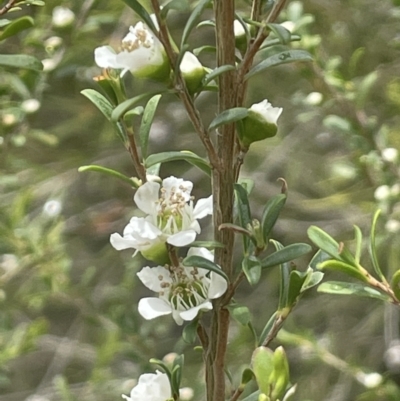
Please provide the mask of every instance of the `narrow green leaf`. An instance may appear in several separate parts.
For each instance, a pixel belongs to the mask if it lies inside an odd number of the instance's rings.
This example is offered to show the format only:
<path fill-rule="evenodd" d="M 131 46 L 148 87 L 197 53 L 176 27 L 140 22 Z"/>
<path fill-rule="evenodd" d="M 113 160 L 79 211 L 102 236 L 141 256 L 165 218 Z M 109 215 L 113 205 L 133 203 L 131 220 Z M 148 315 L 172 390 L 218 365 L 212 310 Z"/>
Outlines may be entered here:
<path fill-rule="evenodd" d="M 139 16 L 153 32 L 157 32 L 157 30 L 151 18 L 149 13 L 146 10 L 140 3 L 139 1 L 135 0 L 123 0 L 132 10 L 136 12 Z"/>
<path fill-rule="evenodd" d="M 196 341 L 197 335 L 198 319 L 194 319 L 194 320 L 187 324 L 185 326 L 182 333 L 182 337 L 185 343 L 189 344 L 193 344 Z"/>
<path fill-rule="evenodd" d="M 291 34 L 289 30 L 288 30 L 280 24 L 272 23 L 268 23 L 267 26 L 270 30 L 274 32 L 274 33 L 278 38 L 281 44 L 285 45 L 289 43 L 290 43 L 291 38 Z"/>
<path fill-rule="evenodd" d="M 173 363 L 172 371 L 171 376 L 171 385 L 172 391 L 175 396 L 179 396 L 179 392 L 182 374 L 184 359 L 184 355 L 178 355 L 175 359 Z"/>
<path fill-rule="evenodd" d="M 319 248 L 332 257 L 336 259 L 341 260 L 341 256 L 339 252 L 339 243 L 335 240 L 328 234 L 324 231 L 318 227 L 314 226 L 310 226 L 307 232 L 309 239 Z"/>
<path fill-rule="evenodd" d="M 340 295 L 355 295 L 365 297 L 374 298 L 385 301 L 389 301 L 391 299 L 387 295 L 380 292 L 375 289 L 369 287 L 358 283 L 351 283 L 335 281 L 328 281 L 330 282 L 325 282 L 318 287 L 318 292 Z"/>
<path fill-rule="evenodd" d="M 275 311 L 268 321 L 264 327 L 262 332 L 258 341 L 258 345 L 261 346 L 264 342 L 268 336 L 272 329 L 275 323 L 277 316 L 277 311 Z"/>
<path fill-rule="evenodd" d="M 225 245 L 217 241 L 195 241 L 190 244 L 191 247 L 202 247 L 207 249 L 224 248 L 225 246 Z"/>
<path fill-rule="evenodd" d="M 273 39 L 265 41 L 261 47 L 260 47 L 259 51 L 269 47 L 271 47 L 281 43 L 280 39 L 279 38 L 277 39 Z M 301 40 L 301 36 L 297 35 L 291 35 L 290 42 L 299 41 Z"/>
<path fill-rule="evenodd" d="M 196 25 L 201 15 L 206 7 L 210 4 L 211 0 L 201 0 L 194 9 L 188 19 L 182 34 L 181 44 L 180 48 L 181 48 L 185 45 L 190 34 L 193 29 Z"/>
<path fill-rule="evenodd" d="M 252 318 L 249 308 L 243 305 L 237 304 L 232 304 L 227 307 L 230 313 L 234 320 L 235 320 L 240 324 L 244 326 L 248 325 Z"/>
<path fill-rule="evenodd" d="M 200 54 L 204 52 L 209 53 L 216 53 L 216 47 L 214 46 L 209 45 L 206 45 L 193 49 L 193 53 L 195 56 L 199 56 Z"/>
<path fill-rule="evenodd" d="M 242 262 L 242 269 L 250 285 L 254 285 L 258 283 L 261 277 L 261 271 L 262 271 L 261 267 L 260 260 L 254 256 L 245 256 Z"/>
<path fill-rule="evenodd" d="M 265 258 L 261 260 L 261 265 L 263 269 L 271 267 L 287 262 L 291 261 L 301 256 L 302 256 L 311 251 L 311 246 L 307 244 L 303 243 L 295 243 L 297 244 L 292 244 L 277 251 L 269 255 Z"/>
<path fill-rule="evenodd" d="M 141 149 L 142 158 L 145 159 L 147 156 L 147 151 L 149 135 L 159 100 L 162 96 L 159 94 L 152 97 L 148 102 L 144 110 L 139 132 L 139 136 Z"/>
<path fill-rule="evenodd" d="M 8 55 L 0 54 L 0 66 L 16 68 L 28 69 L 29 70 L 38 71 L 38 72 L 43 70 L 43 66 L 41 62 L 36 58 L 32 56 L 21 54 Z"/>
<path fill-rule="evenodd" d="M 215 273 L 221 276 L 227 281 L 229 281 L 227 275 L 222 271 L 218 265 L 211 261 L 203 257 L 197 255 L 193 255 L 185 258 L 182 262 L 184 266 L 191 266 L 205 269 Z"/>
<path fill-rule="evenodd" d="M 155 91 L 151 92 L 147 92 L 129 99 L 118 105 L 113 111 L 111 117 L 111 121 L 115 122 L 117 121 L 124 116 L 124 114 L 139 102 L 149 97 L 160 94 L 159 93 L 159 91 Z"/>
<path fill-rule="evenodd" d="M 2 28 L 12 23 L 12 20 L 5 19 L 1 19 L 0 22 L 0 28 Z"/>
<path fill-rule="evenodd" d="M 317 270 L 319 264 L 327 260 L 331 259 L 331 256 L 320 249 L 319 249 L 313 257 L 309 265 L 313 270 Z"/>
<path fill-rule="evenodd" d="M 328 260 L 326 261 L 321 263 L 318 267 L 319 269 L 323 270 L 327 269 L 335 271 L 341 272 L 350 276 L 358 279 L 364 282 L 368 281 L 364 274 L 361 272 L 355 267 L 344 262 L 336 260 Z"/>
<path fill-rule="evenodd" d="M 282 209 L 285 204 L 287 197 L 285 194 L 279 194 L 269 199 L 264 208 L 261 223 L 264 240 L 267 244 L 271 232 L 277 220 Z"/>
<path fill-rule="evenodd" d="M 6 27 L 0 35 L 0 41 L 1 41 L 7 38 L 15 35 L 22 31 L 30 28 L 34 25 L 34 21 L 31 17 L 27 16 L 25 16 L 15 20 L 8 24 L 7 25 Z"/>
<path fill-rule="evenodd" d="M 231 65 L 225 65 L 218 67 L 213 70 L 204 77 L 202 85 L 205 86 L 209 83 L 214 79 L 220 75 L 228 71 L 231 71 L 236 69 L 235 66 Z"/>
<path fill-rule="evenodd" d="M 246 80 L 255 75 L 266 70 L 268 68 L 279 65 L 293 62 L 298 61 L 312 61 L 313 59 L 310 53 L 306 51 L 302 50 L 288 50 L 271 56 L 262 61 L 250 70 L 245 76 Z"/>
<path fill-rule="evenodd" d="M 112 105 L 106 97 L 97 91 L 92 89 L 86 89 L 81 91 L 81 94 L 88 98 L 102 113 L 107 119 L 109 121 L 111 121 L 111 117 L 113 109 Z"/>
<path fill-rule="evenodd" d="M 287 303 L 284 307 L 292 308 L 296 303 L 298 298 L 301 293 L 301 290 L 304 283 L 307 277 L 307 272 L 300 272 L 296 270 L 290 271 L 289 282 L 288 295 L 287 299 Z"/>
<path fill-rule="evenodd" d="M 391 282 L 391 287 L 397 299 L 400 300 L 400 270 L 398 270 L 393 274 Z"/>
<path fill-rule="evenodd" d="M 302 293 L 306 291 L 319 284 L 322 280 L 324 276 L 324 273 L 319 271 L 313 271 L 313 269 L 312 268 L 308 268 L 307 273 L 307 277 L 303 284 L 301 289 L 301 293 Z"/>
<path fill-rule="evenodd" d="M 127 183 L 132 187 L 135 188 L 139 188 L 140 184 L 140 180 L 137 178 L 131 178 L 124 175 L 114 170 L 100 166 L 96 165 L 90 165 L 86 166 L 83 166 L 78 169 L 79 172 L 93 171 L 117 178 Z"/>
<path fill-rule="evenodd" d="M 183 0 L 171 0 L 161 8 L 161 18 L 164 19 L 166 18 L 169 11 L 171 10 L 175 10 L 180 12 L 184 12 L 189 10 L 189 5 L 187 1 Z"/>
<path fill-rule="evenodd" d="M 380 279 L 381 281 L 386 282 L 386 279 L 380 267 L 377 255 L 376 246 L 376 228 L 378 219 L 381 212 L 382 211 L 378 209 L 375 213 L 372 220 L 371 231 L 370 235 L 369 250 L 370 257 L 371 257 L 374 269 L 375 272 Z"/>
<path fill-rule="evenodd" d="M 241 380 L 241 386 L 245 386 L 247 384 L 252 380 L 255 379 L 255 376 L 253 371 L 249 368 L 245 368 L 242 373 Z"/>
<path fill-rule="evenodd" d="M 248 230 L 250 225 L 252 221 L 250 208 L 247 191 L 243 187 L 242 185 L 238 184 L 234 184 L 234 189 L 236 197 L 236 202 L 240 224 L 243 229 Z M 245 254 L 246 254 L 248 250 L 249 240 L 250 240 L 248 236 L 244 234 L 243 238 L 243 242 Z"/>
<path fill-rule="evenodd" d="M 355 257 L 355 261 L 358 265 L 359 264 L 361 255 L 362 247 L 362 233 L 359 227 L 355 225 L 354 225 L 356 244 Z"/>
<path fill-rule="evenodd" d="M 155 154 L 149 155 L 145 161 L 145 165 L 146 169 L 157 163 L 163 163 L 172 161 L 183 160 L 197 167 L 210 176 L 211 174 L 211 168 L 208 162 L 202 158 L 198 156 L 192 152 L 188 151 L 173 151 L 169 152 L 163 152 Z"/>
<path fill-rule="evenodd" d="M 220 126 L 223 125 L 231 123 L 244 119 L 248 114 L 248 109 L 243 107 L 236 107 L 238 108 L 234 108 L 226 110 L 221 113 L 214 118 L 209 127 L 209 131 L 215 129 Z"/>

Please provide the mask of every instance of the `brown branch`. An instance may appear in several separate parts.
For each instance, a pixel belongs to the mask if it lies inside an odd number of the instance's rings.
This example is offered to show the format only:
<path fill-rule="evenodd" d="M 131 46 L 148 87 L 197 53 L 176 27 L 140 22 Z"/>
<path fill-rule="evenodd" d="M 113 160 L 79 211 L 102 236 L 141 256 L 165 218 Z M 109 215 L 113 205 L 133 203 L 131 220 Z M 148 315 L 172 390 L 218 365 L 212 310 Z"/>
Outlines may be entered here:
<path fill-rule="evenodd" d="M 273 340 L 277 335 L 279 331 L 282 327 L 285 321 L 288 314 L 285 315 L 287 316 L 279 315 L 277 316 L 274 322 L 273 326 L 268 334 L 268 335 L 262 344 L 262 346 L 267 347 Z"/>
<path fill-rule="evenodd" d="M 5 6 L 0 9 L 0 15 L 4 15 L 5 14 L 14 6 L 17 1 L 18 0 L 9 0 L 7 4 Z"/>
<path fill-rule="evenodd" d="M 129 152 L 131 156 L 134 166 L 135 169 L 139 177 L 142 181 L 143 183 L 147 181 L 146 176 L 146 171 L 143 165 L 140 160 L 137 147 L 136 142 L 133 131 L 132 130 L 125 127 L 125 129 L 127 136 L 128 140 L 127 149 Z"/>

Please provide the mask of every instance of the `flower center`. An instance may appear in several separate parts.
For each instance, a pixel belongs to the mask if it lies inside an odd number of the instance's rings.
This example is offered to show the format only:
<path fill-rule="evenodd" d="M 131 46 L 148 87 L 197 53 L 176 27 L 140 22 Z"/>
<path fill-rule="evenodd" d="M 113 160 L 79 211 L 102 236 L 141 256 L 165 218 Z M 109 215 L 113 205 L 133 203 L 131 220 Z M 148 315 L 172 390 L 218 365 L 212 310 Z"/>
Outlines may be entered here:
<path fill-rule="evenodd" d="M 207 284 L 204 280 L 204 276 L 200 276 L 197 267 L 186 268 L 179 266 L 175 267 L 169 267 L 170 275 L 173 281 L 172 284 L 165 282 L 160 286 L 166 289 L 159 295 L 166 296 L 175 310 L 186 310 L 196 306 L 204 302 L 207 298 Z"/>
<path fill-rule="evenodd" d="M 153 44 L 153 39 L 151 35 L 144 25 L 142 26 L 138 26 L 134 27 L 130 27 L 130 31 L 127 36 L 123 40 L 121 45 L 121 49 L 126 51 L 131 52 L 141 47 L 151 48 Z"/>

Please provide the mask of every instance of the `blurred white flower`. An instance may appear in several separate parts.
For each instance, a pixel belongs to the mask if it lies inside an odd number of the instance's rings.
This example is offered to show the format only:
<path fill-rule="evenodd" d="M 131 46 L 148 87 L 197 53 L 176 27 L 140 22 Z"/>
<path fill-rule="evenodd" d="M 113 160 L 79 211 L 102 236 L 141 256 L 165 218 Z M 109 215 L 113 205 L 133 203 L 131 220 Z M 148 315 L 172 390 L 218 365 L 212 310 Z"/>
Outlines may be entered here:
<path fill-rule="evenodd" d="M 171 314 L 177 324 L 182 325 L 184 321 L 190 321 L 194 319 L 201 310 L 212 310 L 212 304 L 210 300 L 217 298 L 223 295 L 227 288 L 227 281 L 220 275 L 202 268 L 192 267 L 186 267 L 181 266 L 170 266 L 144 267 L 137 275 L 144 285 L 154 292 L 158 293 L 159 297 L 142 298 L 139 302 L 138 308 L 139 312 L 145 319 L 149 320 L 164 315 Z M 198 255 L 213 261 L 213 254 L 205 248 L 191 248 L 187 256 Z"/>
<path fill-rule="evenodd" d="M 290 32 L 292 33 L 294 31 L 295 27 L 295 23 L 292 21 L 285 21 L 280 24 L 282 26 Z"/>
<path fill-rule="evenodd" d="M 376 387 L 380 385 L 383 381 L 383 377 L 378 373 L 371 373 L 367 374 L 363 372 L 358 372 L 356 375 L 356 379 L 367 388 L 371 389 Z"/>
<path fill-rule="evenodd" d="M 180 401 L 190 401 L 194 396 L 194 391 L 192 388 L 188 387 L 184 387 L 179 390 L 179 397 Z"/>
<path fill-rule="evenodd" d="M 128 401 L 166 401 L 172 397 L 170 384 L 168 378 L 166 374 L 156 370 L 156 374 L 150 373 L 140 375 L 137 385 L 131 390 L 130 396 L 122 395 L 123 398 Z"/>
<path fill-rule="evenodd" d="M 400 194 L 400 184 L 398 183 L 397 183 L 392 186 L 391 185 L 390 191 L 390 195 L 393 197 L 395 197 Z"/>
<path fill-rule="evenodd" d="M 121 76 L 130 71 L 134 76 L 152 78 L 160 80 L 164 80 L 169 76 L 170 68 L 165 51 L 161 43 L 158 39 L 143 22 L 138 22 L 135 27 L 131 26 L 128 33 L 121 42 L 121 51 L 116 53 L 112 47 L 108 46 L 103 46 L 96 48 L 94 54 L 96 63 L 99 67 L 103 68 L 122 69 Z"/>
<path fill-rule="evenodd" d="M 310 105 L 318 105 L 322 102 L 323 98 L 323 95 L 319 92 L 310 92 L 305 99 L 305 102 L 309 104 Z"/>
<path fill-rule="evenodd" d="M 68 8 L 60 6 L 58 6 L 53 9 L 52 18 L 52 22 L 54 26 L 61 28 L 67 27 L 73 23 L 75 19 L 75 15 L 73 11 Z"/>
<path fill-rule="evenodd" d="M 374 196 L 377 201 L 382 201 L 387 200 L 390 196 L 391 195 L 390 191 L 390 187 L 387 185 L 382 185 L 378 187 L 377 187 L 374 193 Z"/>
<path fill-rule="evenodd" d="M 48 58 L 41 60 L 41 61 L 43 65 L 43 71 L 45 72 L 49 72 L 55 69 L 58 63 L 54 58 Z"/>
<path fill-rule="evenodd" d="M 39 110 L 39 109 L 41 105 L 39 101 L 40 100 L 35 99 L 31 98 L 33 99 L 28 99 L 22 102 L 21 107 L 27 114 L 32 114 Z"/>
<path fill-rule="evenodd" d="M 390 163 L 394 163 L 397 161 L 398 157 L 398 150 L 395 148 L 386 148 L 382 150 L 382 159 Z"/>
<path fill-rule="evenodd" d="M 385 227 L 385 229 L 390 233 L 396 233 L 400 231 L 400 221 L 394 219 L 390 219 L 386 222 Z"/>
<path fill-rule="evenodd" d="M 50 200 L 46 202 L 43 207 L 43 213 L 49 217 L 55 217 L 59 215 L 62 209 L 62 205 L 60 201 L 56 200 Z"/>
<path fill-rule="evenodd" d="M 134 200 L 139 209 L 148 215 L 144 217 L 132 217 L 129 223 L 125 228 L 122 236 L 117 233 L 111 234 L 110 241 L 113 247 L 118 250 L 133 248 L 142 253 L 147 259 L 158 261 L 151 254 L 165 251 L 165 243 L 179 247 L 187 246 L 194 241 L 197 235 L 201 230 L 198 220 L 212 213 L 212 197 L 199 199 L 194 207 L 191 191 L 193 186 L 192 182 L 171 176 L 163 180 L 162 185 L 157 182 L 145 182 L 135 193 Z"/>

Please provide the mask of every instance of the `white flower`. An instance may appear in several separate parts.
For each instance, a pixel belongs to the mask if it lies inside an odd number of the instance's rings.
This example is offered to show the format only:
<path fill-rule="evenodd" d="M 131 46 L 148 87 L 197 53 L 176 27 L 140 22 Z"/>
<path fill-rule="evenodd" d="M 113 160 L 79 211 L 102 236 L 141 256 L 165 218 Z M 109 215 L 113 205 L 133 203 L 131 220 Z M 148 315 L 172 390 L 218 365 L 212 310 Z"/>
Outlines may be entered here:
<path fill-rule="evenodd" d="M 382 201 L 387 200 L 390 196 L 390 187 L 387 185 L 382 185 L 378 187 L 377 187 L 374 193 L 374 196 L 377 201 Z"/>
<path fill-rule="evenodd" d="M 305 102 L 310 105 L 318 105 L 322 102 L 323 98 L 323 95 L 319 92 L 310 92 L 305 99 Z"/>
<path fill-rule="evenodd" d="M 274 107 L 266 99 L 261 102 L 254 104 L 248 109 L 248 115 L 242 121 L 239 131 L 240 140 L 243 146 L 247 148 L 254 142 L 275 136 L 277 132 L 277 121 L 283 110 L 282 108 Z"/>
<path fill-rule="evenodd" d="M 273 124 L 277 124 L 277 121 L 283 110 L 283 108 L 275 107 L 274 107 L 269 103 L 267 99 L 266 99 L 259 103 L 257 103 L 252 105 L 249 110 L 259 115 L 259 117 L 269 123 Z"/>
<path fill-rule="evenodd" d="M 363 372 L 358 372 L 356 375 L 356 379 L 367 388 L 371 388 L 370 389 L 374 388 L 378 386 L 382 383 L 383 379 L 383 377 L 378 373 L 371 373 L 367 374 Z"/>
<path fill-rule="evenodd" d="M 95 49 L 95 61 L 98 66 L 102 68 L 122 69 L 122 75 L 129 71 L 134 75 L 141 77 L 146 77 L 163 80 L 169 76 L 170 69 L 163 46 L 158 39 L 143 22 L 138 22 L 135 27 L 130 26 L 129 32 L 122 41 L 121 46 L 121 50 L 118 54 L 109 46 L 103 46 Z"/>
<path fill-rule="evenodd" d="M 179 399 L 182 401 L 190 401 L 194 396 L 194 391 L 192 388 L 188 387 L 184 387 L 179 390 Z"/>
<path fill-rule="evenodd" d="M 387 162 L 394 163 L 397 161 L 398 157 L 398 150 L 395 148 L 386 148 L 382 150 L 382 159 L 386 161 Z"/>
<path fill-rule="evenodd" d="M 61 212 L 62 208 L 62 205 L 60 201 L 56 200 L 50 200 L 46 202 L 43 207 L 43 213 L 49 217 L 54 217 L 58 216 Z"/>
<path fill-rule="evenodd" d="M 128 401 L 166 401 L 172 397 L 170 384 L 168 378 L 166 374 L 156 370 L 156 374 L 149 373 L 141 375 L 136 386 L 131 390 L 130 396 L 122 395 L 123 398 Z"/>
<path fill-rule="evenodd" d="M 200 86 L 203 78 L 205 76 L 206 72 L 202 65 L 198 59 L 193 53 L 189 52 L 185 52 L 180 65 L 180 70 L 183 77 L 190 93 L 194 93 Z"/>
<path fill-rule="evenodd" d="M 39 101 L 39 100 L 32 98 L 33 99 L 28 99 L 22 102 L 21 104 L 21 108 L 28 114 L 32 114 L 39 110 L 39 109 L 41 105 Z"/>
<path fill-rule="evenodd" d="M 137 275 L 144 285 L 153 291 L 158 293 L 159 297 L 142 298 L 139 302 L 138 308 L 139 312 L 145 319 L 149 320 L 164 315 L 171 314 L 177 324 L 180 325 L 185 321 L 190 321 L 194 319 L 201 310 L 212 310 L 212 304 L 210 300 L 223 296 L 227 288 L 227 281 L 220 275 L 202 268 L 192 267 L 186 267 L 181 266 L 170 266 L 144 267 Z M 213 261 L 213 256 L 211 252 L 204 248 L 190 248 L 188 255 L 198 255 Z"/>
<path fill-rule="evenodd" d="M 110 241 L 113 247 L 118 250 L 133 248 L 138 251 L 150 253 L 157 250 L 165 249 L 165 243 L 179 247 L 187 246 L 194 241 L 197 234 L 201 231 L 198 220 L 212 213 L 212 197 L 200 199 L 194 207 L 191 192 L 193 185 L 190 181 L 186 181 L 172 176 L 163 180 L 162 185 L 157 182 L 146 182 L 135 193 L 134 200 L 139 209 L 148 215 L 144 217 L 133 217 L 125 228 L 122 236 L 117 233 L 111 234 Z"/>
<path fill-rule="evenodd" d="M 68 8 L 60 6 L 58 6 L 53 9 L 52 18 L 52 22 L 54 26 L 61 28 L 66 27 L 70 25 L 74 22 L 75 18 L 75 15 L 73 11 Z"/>

